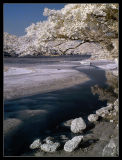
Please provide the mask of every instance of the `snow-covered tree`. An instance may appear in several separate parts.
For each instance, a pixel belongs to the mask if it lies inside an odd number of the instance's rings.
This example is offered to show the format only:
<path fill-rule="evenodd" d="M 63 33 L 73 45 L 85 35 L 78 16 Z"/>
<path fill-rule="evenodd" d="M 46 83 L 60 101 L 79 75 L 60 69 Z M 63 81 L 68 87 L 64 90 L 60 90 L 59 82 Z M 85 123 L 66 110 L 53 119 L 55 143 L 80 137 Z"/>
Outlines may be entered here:
<path fill-rule="evenodd" d="M 18 39 L 18 37 L 14 35 L 9 34 L 6 32 L 4 32 L 4 37 L 3 41 L 4 39 L 4 44 L 3 51 L 7 53 L 9 53 L 13 55 L 14 55 L 17 53 L 15 52 L 16 50 Z"/>
<path fill-rule="evenodd" d="M 118 55 L 118 4 L 107 4 L 109 3 L 103 4 L 98 3 L 94 4 L 86 4 L 83 3 L 79 4 L 69 4 L 65 5 L 65 7 L 60 10 L 53 10 L 46 8 L 45 7 L 43 15 L 48 16 L 48 20 L 42 22 L 38 22 L 35 24 L 33 24 L 26 28 L 26 34 L 24 37 L 17 39 L 20 41 L 24 39 L 27 44 L 28 45 L 25 45 L 20 42 L 19 43 L 21 47 L 19 47 L 21 54 L 21 50 L 24 54 L 29 54 L 33 52 L 36 52 L 41 53 L 47 51 L 48 49 L 46 46 L 47 42 L 51 40 L 62 39 L 78 40 L 82 40 L 85 42 L 97 42 L 101 44 L 104 48 L 110 51 L 110 56 L 113 57 L 117 57 Z M 30 39 L 29 41 L 27 40 Z"/>

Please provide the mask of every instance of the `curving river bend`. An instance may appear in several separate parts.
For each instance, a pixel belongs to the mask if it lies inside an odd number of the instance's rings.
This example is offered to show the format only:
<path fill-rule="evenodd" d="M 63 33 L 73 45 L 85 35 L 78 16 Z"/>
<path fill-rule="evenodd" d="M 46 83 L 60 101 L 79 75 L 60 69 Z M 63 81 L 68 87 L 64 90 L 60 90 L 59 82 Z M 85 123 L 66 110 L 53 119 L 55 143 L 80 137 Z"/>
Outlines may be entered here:
<path fill-rule="evenodd" d="M 66 57 L 42 58 L 4 58 L 4 67 L 8 68 L 7 72 L 4 72 L 4 155 L 14 156 L 29 152 L 29 145 L 38 137 L 42 139 L 52 134 L 57 130 L 57 126 L 62 122 L 66 120 L 81 116 L 82 116 L 85 120 L 88 114 L 105 105 L 106 105 L 107 101 L 100 101 L 97 95 L 93 95 L 91 91 L 91 87 L 97 84 L 102 87 L 107 87 L 106 80 L 105 71 L 96 67 L 95 65 L 85 65 L 85 66 L 80 63 L 85 57 L 79 57 L 72 58 Z M 98 62 L 95 64 L 104 64 L 109 62 L 100 63 Z"/>

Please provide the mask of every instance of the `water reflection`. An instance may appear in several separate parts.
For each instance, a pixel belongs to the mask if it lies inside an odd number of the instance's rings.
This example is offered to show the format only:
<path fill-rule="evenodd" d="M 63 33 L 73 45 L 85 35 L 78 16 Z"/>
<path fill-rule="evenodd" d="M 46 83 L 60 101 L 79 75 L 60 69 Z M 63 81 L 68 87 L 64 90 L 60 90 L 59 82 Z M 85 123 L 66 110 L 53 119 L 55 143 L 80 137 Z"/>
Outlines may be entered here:
<path fill-rule="evenodd" d="M 107 78 L 106 84 L 109 86 L 105 87 L 107 88 L 101 87 L 98 85 L 93 85 L 95 86 L 91 87 L 91 90 L 94 95 L 97 94 L 99 95 L 99 99 L 102 100 L 106 100 L 111 103 L 112 102 L 114 102 L 118 97 L 118 89 L 119 91 L 118 86 L 118 77 L 115 76 L 111 73 L 113 72 L 107 71 L 105 75 L 106 75 L 106 80 Z"/>

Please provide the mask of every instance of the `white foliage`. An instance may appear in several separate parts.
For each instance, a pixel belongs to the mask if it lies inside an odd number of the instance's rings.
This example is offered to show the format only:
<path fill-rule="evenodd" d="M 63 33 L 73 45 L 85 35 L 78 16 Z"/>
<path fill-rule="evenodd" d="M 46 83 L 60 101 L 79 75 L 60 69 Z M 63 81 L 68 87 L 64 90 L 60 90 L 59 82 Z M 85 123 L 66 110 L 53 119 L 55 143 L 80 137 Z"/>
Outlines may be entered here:
<path fill-rule="evenodd" d="M 89 23 L 86 23 L 86 18 L 87 20 L 88 15 L 92 14 L 97 16 L 104 17 L 106 16 L 106 9 L 109 8 L 116 9 L 116 5 L 114 4 L 84 4 L 80 3 L 82 4 L 69 4 L 65 5 L 65 7 L 60 10 L 53 10 L 46 8 L 44 10 L 43 16 L 48 16 L 48 20 L 46 21 L 34 23 L 25 29 L 26 33 L 26 35 L 24 36 L 18 37 L 11 35 L 7 33 L 4 34 L 4 50 L 8 52 L 13 52 L 13 51 L 21 56 L 29 54 L 40 53 L 44 53 L 49 51 L 47 46 L 46 48 L 46 42 L 50 40 L 65 38 L 66 39 L 79 39 L 84 40 L 84 34 L 87 34 L 88 30 L 88 28 L 93 30 L 93 34 L 96 31 L 94 27 L 89 26 Z M 104 20 L 103 23 L 107 23 Z M 97 29 L 97 25 L 96 23 L 96 27 Z M 107 27 L 110 28 L 110 26 Z"/>

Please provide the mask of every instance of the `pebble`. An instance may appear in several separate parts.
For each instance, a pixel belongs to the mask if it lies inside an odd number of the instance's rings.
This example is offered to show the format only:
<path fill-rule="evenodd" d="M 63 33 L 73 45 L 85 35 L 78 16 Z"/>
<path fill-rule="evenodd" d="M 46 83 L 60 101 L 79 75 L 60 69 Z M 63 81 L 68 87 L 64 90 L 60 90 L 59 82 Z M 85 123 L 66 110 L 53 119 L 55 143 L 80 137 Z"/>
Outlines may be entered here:
<path fill-rule="evenodd" d="M 88 116 L 88 120 L 91 122 L 94 122 L 98 120 L 99 116 L 96 114 L 91 114 Z"/>
<path fill-rule="evenodd" d="M 60 144 L 61 143 L 56 142 L 51 144 L 46 144 L 46 143 L 41 145 L 41 150 L 43 150 L 45 152 L 50 152 L 50 153 L 54 152 L 59 148 Z"/>
<path fill-rule="evenodd" d="M 113 123 L 113 120 L 110 120 L 111 123 Z"/>
<path fill-rule="evenodd" d="M 103 114 L 109 114 L 108 107 L 105 107 L 101 108 L 97 110 L 96 109 L 96 113 L 99 117 L 100 116 Z"/>

